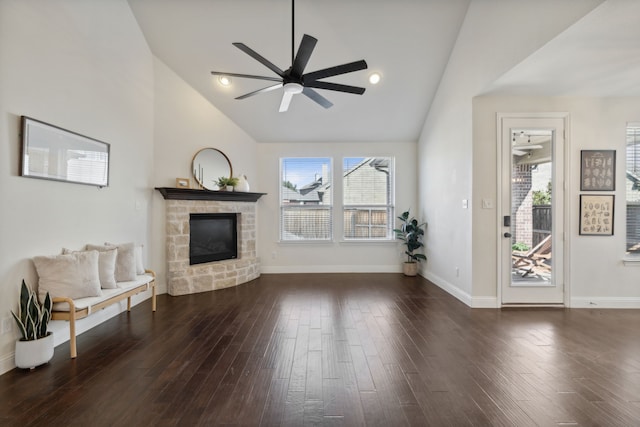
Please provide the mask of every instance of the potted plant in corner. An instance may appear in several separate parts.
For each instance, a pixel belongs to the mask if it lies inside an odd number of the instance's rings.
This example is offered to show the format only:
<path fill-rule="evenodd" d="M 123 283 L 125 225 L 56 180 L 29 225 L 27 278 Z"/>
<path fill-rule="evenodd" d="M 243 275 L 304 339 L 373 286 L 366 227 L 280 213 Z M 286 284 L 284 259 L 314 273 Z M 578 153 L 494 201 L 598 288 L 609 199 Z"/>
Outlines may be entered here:
<path fill-rule="evenodd" d="M 27 368 L 32 369 L 42 364 L 46 363 L 53 357 L 54 349 L 53 333 L 47 331 L 49 321 L 51 320 L 52 300 L 48 292 L 45 297 L 43 304 L 39 303 L 36 292 L 29 288 L 23 280 L 21 288 L 19 309 L 17 315 L 12 310 L 12 314 L 23 337 L 16 342 L 15 359 L 16 366 L 20 368 Z"/>
<path fill-rule="evenodd" d="M 416 250 L 424 246 L 422 239 L 425 223 L 419 224 L 415 218 L 411 217 L 409 211 L 404 211 L 401 216 L 397 217 L 401 222 L 401 227 L 398 229 L 394 229 L 397 239 L 402 240 L 406 246 L 405 254 L 407 255 L 407 260 L 403 265 L 403 273 L 407 276 L 417 276 L 417 271 L 418 263 L 427 259 L 425 255 L 420 253 L 415 253 Z"/>

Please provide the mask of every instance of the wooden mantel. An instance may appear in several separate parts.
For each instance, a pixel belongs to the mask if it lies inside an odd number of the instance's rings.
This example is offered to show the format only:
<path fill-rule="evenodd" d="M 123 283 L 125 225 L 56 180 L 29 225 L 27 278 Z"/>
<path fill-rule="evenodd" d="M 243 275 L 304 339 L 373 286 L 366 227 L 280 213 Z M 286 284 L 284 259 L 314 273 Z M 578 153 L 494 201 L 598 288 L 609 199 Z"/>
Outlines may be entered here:
<path fill-rule="evenodd" d="M 177 188 L 167 187 L 156 187 L 155 189 L 159 191 L 166 200 L 203 200 L 239 202 L 256 202 L 261 196 L 267 193 L 240 192 L 228 191 L 214 191 L 194 189 Z"/>

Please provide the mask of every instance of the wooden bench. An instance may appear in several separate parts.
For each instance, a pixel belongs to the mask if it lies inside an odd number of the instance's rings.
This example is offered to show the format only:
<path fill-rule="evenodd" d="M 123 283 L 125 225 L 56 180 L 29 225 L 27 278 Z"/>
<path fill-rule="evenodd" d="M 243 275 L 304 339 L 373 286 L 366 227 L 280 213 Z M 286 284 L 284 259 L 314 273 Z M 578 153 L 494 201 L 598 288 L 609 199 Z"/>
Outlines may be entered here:
<path fill-rule="evenodd" d="M 156 300 L 155 273 L 151 270 L 145 270 L 145 274 L 137 276 L 136 280 L 125 282 L 117 282 L 118 288 L 114 289 L 102 289 L 102 296 L 73 299 L 65 297 L 57 297 L 53 298 L 52 320 L 68 320 L 70 324 L 70 352 L 71 358 L 77 358 L 76 335 L 76 320 L 84 318 L 108 306 L 127 299 L 127 311 L 131 311 L 131 297 L 141 292 L 151 289 L 152 293 L 152 311 L 156 312 Z"/>

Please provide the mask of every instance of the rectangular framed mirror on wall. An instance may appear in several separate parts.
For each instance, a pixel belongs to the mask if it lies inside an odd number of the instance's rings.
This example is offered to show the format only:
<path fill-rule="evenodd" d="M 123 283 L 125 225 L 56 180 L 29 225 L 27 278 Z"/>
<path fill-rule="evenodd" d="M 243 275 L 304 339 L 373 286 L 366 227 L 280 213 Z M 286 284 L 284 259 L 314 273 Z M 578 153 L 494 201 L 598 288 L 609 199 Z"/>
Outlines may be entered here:
<path fill-rule="evenodd" d="M 105 187 L 109 185 L 109 174 L 110 144 L 49 124 L 22 115 L 21 134 L 22 149 L 20 170 L 21 176 L 33 178 L 52 180 Z"/>

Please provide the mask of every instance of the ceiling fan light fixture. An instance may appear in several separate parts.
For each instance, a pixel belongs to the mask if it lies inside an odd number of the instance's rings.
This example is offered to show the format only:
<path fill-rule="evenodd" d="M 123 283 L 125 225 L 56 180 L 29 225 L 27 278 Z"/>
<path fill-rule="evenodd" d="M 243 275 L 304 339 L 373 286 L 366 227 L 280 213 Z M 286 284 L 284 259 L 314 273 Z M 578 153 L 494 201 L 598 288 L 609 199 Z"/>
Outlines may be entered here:
<path fill-rule="evenodd" d="M 361 95 L 365 92 L 365 88 L 325 81 L 324 79 L 363 70 L 368 68 L 366 61 L 361 60 L 321 69 L 306 73 L 304 72 L 318 40 L 308 34 L 304 34 L 296 53 L 294 46 L 295 36 L 294 26 L 295 22 L 294 18 L 295 0 L 292 0 L 292 60 L 291 65 L 285 71 L 243 43 L 239 42 L 231 43 L 274 73 L 279 77 L 269 77 L 265 76 L 211 71 L 211 74 L 219 76 L 218 80 L 221 85 L 226 86 L 230 85 L 230 76 L 236 77 L 270 81 L 276 83 L 271 85 L 237 97 L 235 99 L 244 99 L 260 93 L 271 91 L 282 87 L 284 92 L 279 112 L 287 111 L 293 95 L 302 94 L 325 109 L 334 105 L 328 100 L 315 90 L 319 89 Z M 223 82 L 224 78 L 228 79 Z"/>
<path fill-rule="evenodd" d="M 380 82 L 381 78 L 381 74 L 377 72 L 375 72 L 369 75 L 369 82 L 374 85 L 378 84 Z"/>
<path fill-rule="evenodd" d="M 291 82 L 289 83 L 284 84 L 284 89 L 285 93 L 295 94 L 299 94 L 303 92 L 303 87 L 300 83 Z"/>
<path fill-rule="evenodd" d="M 218 77 L 218 81 L 222 86 L 227 87 L 231 85 L 232 81 L 230 77 L 228 76 L 222 75 Z"/>

